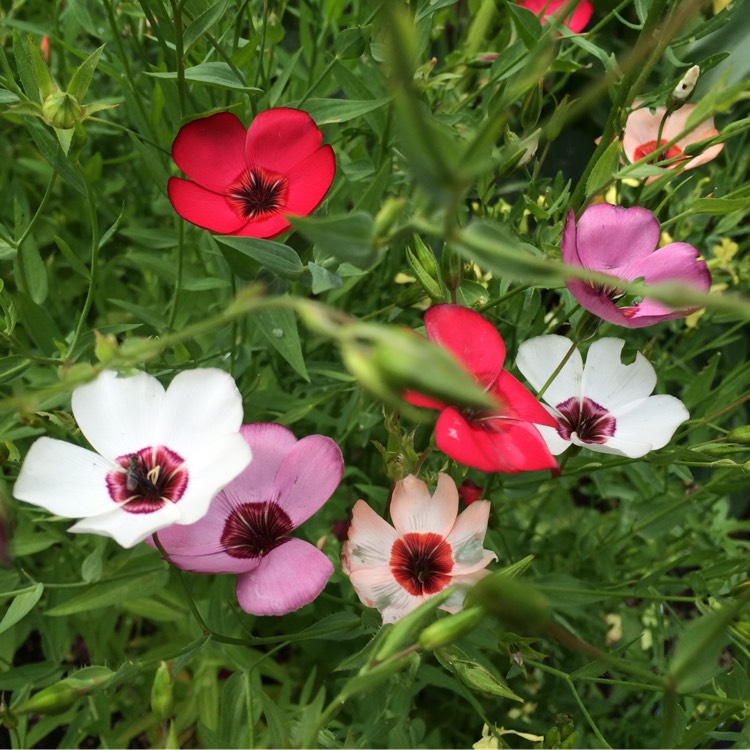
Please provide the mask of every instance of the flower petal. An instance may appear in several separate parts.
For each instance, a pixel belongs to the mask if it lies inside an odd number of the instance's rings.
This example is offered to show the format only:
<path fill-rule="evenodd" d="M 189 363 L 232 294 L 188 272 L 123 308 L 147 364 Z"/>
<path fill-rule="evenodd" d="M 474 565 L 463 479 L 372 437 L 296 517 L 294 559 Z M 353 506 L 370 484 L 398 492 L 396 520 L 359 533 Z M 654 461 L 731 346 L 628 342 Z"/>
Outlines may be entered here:
<path fill-rule="evenodd" d="M 497 329 L 487 320 L 478 313 L 463 306 L 451 304 L 438 304 L 430 307 L 425 314 L 425 326 L 429 338 L 452 352 L 459 360 L 484 387 L 491 386 L 499 376 L 505 359 L 505 345 Z"/>
<path fill-rule="evenodd" d="M 288 196 L 287 203 L 283 211 L 284 215 L 290 215 L 306 216 L 316 209 L 323 199 L 334 178 L 336 166 L 334 153 L 332 148 L 327 145 L 322 147 L 287 172 L 288 182 Z"/>
<path fill-rule="evenodd" d="M 502 371 L 492 389 L 492 393 L 502 405 L 501 415 L 510 419 L 554 426 L 556 423 L 554 419 L 545 408 L 516 378 L 506 371 Z"/>
<path fill-rule="evenodd" d="M 162 508 L 151 513 L 136 514 L 127 512 L 118 508 L 111 512 L 82 519 L 67 530 L 73 533 L 92 533 L 110 537 L 123 547 L 129 548 L 142 541 L 155 532 L 172 524 L 179 518 L 179 511 L 176 504 L 166 503 Z"/>
<path fill-rule="evenodd" d="M 108 513 L 117 507 L 109 495 L 105 480 L 107 472 L 113 468 L 112 464 L 96 453 L 66 442 L 42 436 L 31 447 L 24 461 L 14 488 L 14 495 L 17 499 L 43 508 L 56 515 L 75 518 Z"/>
<path fill-rule="evenodd" d="M 633 162 L 637 161 L 635 157 L 635 151 L 640 146 L 657 140 L 659 126 L 666 110 L 664 107 L 656 107 L 654 114 L 645 106 L 632 111 L 626 121 L 623 136 L 623 150 L 628 161 Z M 662 140 L 670 141 L 673 136 L 663 132 Z M 665 126 L 665 132 L 669 121 L 673 118 L 669 118 Z M 639 103 L 634 102 L 634 106 Z"/>
<path fill-rule="evenodd" d="M 253 120 L 248 130 L 245 146 L 245 158 L 248 166 L 259 166 L 282 175 L 286 174 L 298 164 L 308 158 L 319 148 L 323 135 L 307 112 L 291 108 L 279 107 L 260 112 Z"/>
<path fill-rule="evenodd" d="M 172 157 L 179 168 L 192 180 L 199 185 L 215 193 L 223 193 L 226 189 L 246 168 L 244 154 L 246 131 L 240 120 L 232 113 L 222 112 L 192 121 L 181 128 L 172 146 Z"/>
<path fill-rule="evenodd" d="M 208 190 L 192 182 L 176 177 L 170 177 L 168 183 L 168 196 L 176 213 L 189 222 L 207 230 L 220 234 L 231 234 L 243 228 L 247 220 L 232 209 L 223 195 Z"/>
<path fill-rule="evenodd" d="M 521 343 L 518 349 L 516 366 L 536 391 L 540 391 L 563 360 L 568 356 L 566 363 L 548 386 L 542 397 L 549 404 L 556 405 L 571 397 L 580 397 L 583 368 L 583 360 L 577 348 L 569 355 L 570 349 L 576 345 L 568 338 L 556 335 L 546 335 L 532 338 Z"/>
<path fill-rule="evenodd" d="M 625 365 L 621 363 L 621 354 L 625 341 L 617 338 L 604 338 L 596 341 L 590 346 L 583 372 L 582 393 L 611 413 L 623 405 L 646 397 L 653 392 L 657 379 L 653 366 L 639 352 L 631 364 Z"/>
<path fill-rule="evenodd" d="M 473 503 L 460 514 L 446 540 L 452 549 L 454 562 L 453 574 L 465 574 L 484 567 L 492 561 L 497 559 L 497 555 L 490 551 L 483 549 L 484 538 L 486 534 L 490 509 L 491 505 L 489 501 L 481 500 Z"/>
<path fill-rule="evenodd" d="M 607 438 L 606 443 L 587 443 L 580 440 L 574 433 L 571 437 L 571 442 L 578 447 L 586 448 L 594 452 L 625 456 L 631 458 L 638 458 L 647 454 L 652 448 L 651 444 L 643 440 L 631 441 L 633 440 L 620 439 L 615 436 Z"/>
<path fill-rule="evenodd" d="M 634 279 L 642 276 L 647 284 L 654 284 L 667 281 L 675 281 L 687 284 L 701 291 L 707 291 L 711 284 L 711 276 L 705 261 L 701 259 L 696 248 L 687 243 L 677 242 L 666 245 L 652 253 L 647 257 L 637 260 L 627 266 L 624 278 Z"/>
<path fill-rule="evenodd" d="M 571 445 L 571 441 L 567 440 L 560 435 L 556 428 L 553 428 L 542 425 L 538 425 L 538 429 L 549 450 L 552 455 L 556 456 L 562 453 Z"/>
<path fill-rule="evenodd" d="M 350 570 L 388 565 L 391 554 L 391 549 L 398 536 L 397 532 L 363 500 L 358 500 L 353 507 L 351 522 L 348 533 L 348 540 L 344 545 L 342 551 L 342 565 L 344 572 L 348 574 Z"/>
<path fill-rule="evenodd" d="M 282 615 L 294 611 L 311 602 L 321 593 L 334 570 L 332 563 L 323 553 L 311 544 L 300 539 L 292 538 L 265 556 L 256 570 L 238 576 L 236 590 L 238 602 L 244 611 L 256 615 Z"/>
<path fill-rule="evenodd" d="M 264 218 L 248 221 L 235 231 L 227 232 L 235 236 L 245 236 L 263 239 L 272 238 L 282 234 L 290 228 L 291 224 L 281 213 L 275 213 Z"/>
<path fill-rule="evenodd" d="M 602 319 L 626 327 L 639 327 L 635 324 L 631 323 L 630 319 L 616 306 L 608 296 L 585 282 L 573 279 L 566 279 L 565 285 L 579 304 L 585 309 Z"/>
<path fill-rule="evenodd" d="M 119 376 L 115 371 L 104 371 L 92 382 L 75 389 L 72 396 L 72 411 L 81 430 L 96 451 L 112 461 L 118 457 L 138 450 L 153 445 L 156 421 L 165 396 L 165 390 L 156 378 L 143 372 L 127 377 Z"/>
<path fill-rule="evenodd" d="M 638 441 L 642 440 L 650 443 L 652 450 L 664 447 L 671 439 L 679 425 L 689 419 L 689 412 L 680 400 L 670 395 L 655 395 L 627 405 L 622 408 L 614 411 L 616 422 L 615 437 L 626 440 Z"/>
<path fill-rule="evenodd" d="M 390 512 L 395 529 L 401 535 L 412 532 L 421 533 L 433 532 L 445 538 L 455 523 L 458 512 L 458 493 L 455 483 L 447 474 L 441 473 L 438 476 L 438 484 L 433 497 L 424 482 L 411 475 L 396 483 L 392 496 Z"/>
<path fill-rule="evenodd" d="M 388 567 L 354 569 L 349 575 L 350 581 L 361 601 L 368 607 L 375 607 L 381 612 L 384 624 L 396 622 L 429 598 L 429 595 L 414 596 L 408 593 L 404 588 L 399 585 Z"/>
<path fill-rule="evenodd" d="M 558 467 L 538 430 L 529 422 L 498 418 L 488 422 L 469 422 L 457 409 L 449 408 L 442 412 L 438 419 L 435 430 L 437 447 L 458 463 L 484 471 L 512 473 Z"/>

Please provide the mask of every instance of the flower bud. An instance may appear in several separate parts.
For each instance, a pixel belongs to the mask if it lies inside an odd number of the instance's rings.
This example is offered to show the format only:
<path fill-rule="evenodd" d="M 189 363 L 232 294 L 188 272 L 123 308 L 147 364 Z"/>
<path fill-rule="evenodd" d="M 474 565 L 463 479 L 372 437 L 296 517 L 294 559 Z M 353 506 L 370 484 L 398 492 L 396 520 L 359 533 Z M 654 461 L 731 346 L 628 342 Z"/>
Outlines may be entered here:
<path fill-rule="evenodd" d="M 156 672 L 152 686 L 150 700 L 152 713 L 161 721 L 165 721 L 172 715 L 174 703 L 173 688 L 173 679 L 169 667 L 166 662 L 161 661 L 159 666 Z"/>
<path fill-rule="evenodd" d="M 466 607 L 479 605 L 498 618 L 511 632 L 521 635 L 533 635 L 542 630 L 550 616 L 550 607 L 545 597 L 535 588 L 527 582 L 508 577 L 505 572 L 501 571 L 482 578 L 467 594 L 465 601 Z"/>
<path fill-rule="evenodd" d="M 463 259 L 450 245 L 446 244 L 443 248 L 441 256 L 441 269 L 443 280 L 447 288 L 451 291 L 455 291 L 460 285 L 463 279 L 464 271 L 464 263 Z"/>
<path fill-rule="evenodd" d="M 71 129 L 80 121 L 82 113 L 82 109 L 81 105 L 76 98 L 66 92 L 59 91 L 47 97 L 42 106 L 42 113 L 45 120 L 48 124 L 55 128 L 62 129 Z"/>
<path fill-rule="evenodd" d="M 445 297 L 436 260 L 432 250 L 428 248 L 419 236 L 415 236 L 414 247 L 413 251 L 408 245 L 406 249 L 406 256 L 410 267 L 423 289 L 435 303 L 445 301 Z"/>
<path fill-rule="evenodd" d="M 481 607 L 471 607 L 431 624 L 419 635 L 418 644 L 421 649 L 431 651 L 450 644 L 472 631 L 482 622 L 486 613 Z"/>
<path fill-rule="evenodd" d="M 458 488 L 459 495 L 466 506 L 480 499 L 485 489 L 470 479 L 465 479 Z"/>
<path fill-rule="evenodd" d="M 695 65 L 688 70 L 675 88 L 671 93 L 670 102 L 671 109 L 676 109 L 682 106 L 689 98 L 693 92 L 700 74 L 700 70 L 699 66 Z"/>
<path fill-rule="evenodd" d="M 98 666 L 93 666 L 79 670 L 69 677 L 38 692 L 14 709 L 14 714 L 39 713 L 48 715 L 62 713 L 72 706 L 78 698 L 104 686 L 115 675 L 109 668 Z"/>
<path fill-rule="evenodd" d="M 746 443 L 750 443 L 750 425 L 746 425 L 730 430 L 726 437 L 728 441 L 732 442 L 745 444 Z"/>

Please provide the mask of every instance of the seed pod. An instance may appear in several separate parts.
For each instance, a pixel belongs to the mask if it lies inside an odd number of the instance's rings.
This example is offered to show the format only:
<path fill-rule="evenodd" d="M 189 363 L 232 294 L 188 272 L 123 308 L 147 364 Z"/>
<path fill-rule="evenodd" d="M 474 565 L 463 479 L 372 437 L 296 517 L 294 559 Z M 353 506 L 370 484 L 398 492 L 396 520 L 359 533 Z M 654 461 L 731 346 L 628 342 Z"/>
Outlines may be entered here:
<path fill-rule="evenodd" d="M 442 619 L 432 624 L 422 631 L 418 640 L 419 647 L 425 650 L 431 651 L 450 644 L 472 631 L 482 622 L 486 613 L 481 607 L 472 607 Z"/>
<path fill-rule="evenodd" d="M 54 128 L 63 129 L 71 129 L 80 121 L 82 113 L 82 109 L 81 105 L 76 98 L 66 92 L 59 91 L 47 97 L 42 106 L 42 113 L 46 122 Z"/>
<path fill-rule="evenodd" d="M 161 721 L 165 721 L 172 715 L 174 703 L 173 686 L 173 680 L 171 672 L 166 662 L 162 661 L 157 669 L 152 686 L 150 699 L 152 713 Z"/>

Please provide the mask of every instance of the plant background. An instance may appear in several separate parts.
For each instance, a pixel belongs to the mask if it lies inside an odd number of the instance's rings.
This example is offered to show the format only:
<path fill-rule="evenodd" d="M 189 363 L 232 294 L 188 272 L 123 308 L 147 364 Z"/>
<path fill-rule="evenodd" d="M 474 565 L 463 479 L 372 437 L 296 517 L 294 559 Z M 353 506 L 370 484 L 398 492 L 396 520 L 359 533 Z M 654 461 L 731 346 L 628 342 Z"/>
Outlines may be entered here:
<path fill-rule="evenodd" d="M 747 579 L 748 501 L 748 303 L 725 295 L 747 292 L 748 121 L 747 1 L 737 0 L 716 14 L 711 4 L 650 0 L 599 1 L 585 37 L 541 27 L 531 14 L 507 2 L 434 0 L 407 4 L 309 0 L 298 2 L 17 0 L 3 3 L 0 24 L 0 247 L 2 324 L 0 426 L 1 508 L 8 561 L 0 570 L 0 686 L 5 739 L 11 746 L 104 747 L 466 747 L 479 740 L 483 724 L 524 734 L 498 734 L 494 742 L 525 747 L 747 746 L 748 624 L 735 595 Z M 446 468 L 457 482 L 468 476 L 483 486 L 493 508 L 487 546 L 498 553 L 500 567 L 518 564 L 552 605 L 554 623 L 574 639 L 516 632 L 495 618 L 435 654 L 412 649 L 416 632 L 401 634 L 398 653 L 378 669 L 372 659 L 383 640 L 379 614 L 360 605 L 339 564 L 340 542 L 331 530 L 360 496 L 384 513 L 390 487 L 430 445 L 431 427 L 408 412 L 399 420 L 393 393 L 420 373 L 389 337 L 398 328 L 419 328 L 427 297 L 413 259 L 418 235 L 436 259 L 463 258 L 457 302 L 482 310 L 506 339 L 510 368 L 519 342 L 544 332 L 572 333 L 581 316 L 555 263 L 567 209 L 604 196 L 654 211 L 672 238 L 696 245 L 710 264 L 718 292 L 704 314 L 635 331 L 603 324 L 596 335 L 623 336 L 627 352 L 642 351 L 658 370 L 658 391 L 681 397 L 692 414 L 670 445 L 637 461 L 584 452 L 567 460 L 560 479 L 545 473 L 486 476 L 430 453 L 423 468 L 428 479 Z M 27 448 L 42 433 L 84 444 L 69 411 L 70 391 L 104 366 L 144 368 L 167 382 L 180 369 L 213 365 L 232 372 L 244 397 L 246 421 L 280 421 L 298 434 L 329 434 L 344 451 L 346 476 L 331 501 L 298 532 L 328 553 L 338 570 L 317 602 L 283 618 L 254 618 L 237 610 L 231 577 L 183 577 L 209 631 L 194 619 L 178 576 L 146 544 L 127 551 L 100 537 L 66 534 L 68 522 L 12 500 L 12 486 Z M 312 115 L 337 153 L 337 176 L 320 210 L 279 241 L 219 238 L 179 220 L 166 197 L 171 142 L 184 121 L 228 109 L 248 124 L 255 113 L 274 106 L 300 107 Z M 635 70 L 646 72 L 637 96 L 660 104 L 692 63 L 705 70 L 696 93 L 728 143 L 710 165 L 643 185 L 646 169 L 622 166 L 615 149 L 594 147 Z M 49 38 L 51 75 L 63 90 L 84 60 L 104 44 L 83 103 L 115 104 L 59 135 L 22 102 L 41 103 L 32 47 Z M 50 706 L 14 713 L 33 693 L 58 685 Z M 521 166 L 522 140 L 542 128 L 535 158 Z M 390 326 L 377 346 L 370 330 L 343 316 Z M 611 654 L 605 662 L 581 641 Z M 359 382 L 381 389 L 374 397 Z"/>

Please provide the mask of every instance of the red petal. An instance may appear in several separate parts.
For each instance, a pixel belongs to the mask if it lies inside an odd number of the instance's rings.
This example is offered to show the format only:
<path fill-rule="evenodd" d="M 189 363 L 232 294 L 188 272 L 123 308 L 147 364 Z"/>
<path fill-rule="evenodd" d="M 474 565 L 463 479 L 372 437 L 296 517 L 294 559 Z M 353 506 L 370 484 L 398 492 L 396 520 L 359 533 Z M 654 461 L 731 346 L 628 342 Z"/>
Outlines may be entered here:
<path fill-rule="evenodd" d="M 556 463 L 537 429 L 531 423 L 501 418 L 479 421 L 468 421 L 455 408 L 448 408 L 441 413 L 436 426 L 436 442 L 439 449 L 458 463 L 487 472 L 517 473 L 523 471 L 556 468 Z"/>
<path fill-rule="evenodd" d="M 446 404 L 426 395 L 412 391 L 405 391 L 402 395 L 402 397 L 406 402 L 419 407 L 441 410 L 446 408 Z"/>
<path fill-rule="evenodd" d="M 304 111 L 288 108 L 274 108 L 262 112 L 254 118 L 248 130 L 245 148 L 245 156 L 248 166 L 257 165 L 283 175 L 313 154 L 319 147 L 323 137 L 311 117 Z"/>
<path fill-rule="evenodd" d="M 270 238 L 278 236 L 289 229 L 291 225 L 285 217 L 278 214 L 254 221 L 250 221 L 236 231 L 231 233 L 237 236 L 246 236 L 258 238 Z"/>
<path fill-rule="evenodd" d="M 475 311 L 459 305 L 447 304 L 438 304 L 429 308 L 425 314 L 425 324 L 428 336 L 454 354 L 459 360 L 484 387 L 492 386 L 501 373 L 505 355 L 505 345 L 499 333 L 492 324 Z"/>
<path fill-rule="evenodd" d="M 288 185 L 288 199 L 283 213 L 303 216 L 308 215 L 320 204 L 329 188 L 335 175 L 335 157 L 332 148 L 327 145 L 322 147 L 292 169 L 287 173 Z"/>
<path fill-rule="evenodd" d="M 244 148 L 246 132 L 240 120 L 234 114 L 223 112 L 191 122 L 181 128 L 172 146 L 172 157 L 179 168 L 190 178 L 201 186 L 220 194 L 245 170 Z"/>
<path fill-rule="evenodd" d="M 503 416 L 514 419 L 545 425 L 552 427 L 557 427 L 557 423 L 553 416 L 545 409 L 532 393 L 507 371 L 502 371 L 492 390 L 493 395 L 497 396 L 503 403 Z"/>
<path fill-rule="evenodd" d="M 176 212 L 186 220 L 201 227 L 220 234 L 229 234 L 237 231 L 246 223 L 246 219 L 237 215 L 231 208 L 223 196 L 203 188 L 193 182 L 179 178 L 173 177 L 168 180 L 168 196 Z"/>

